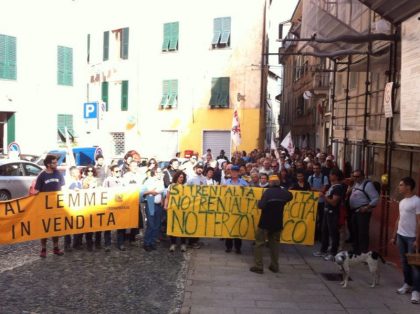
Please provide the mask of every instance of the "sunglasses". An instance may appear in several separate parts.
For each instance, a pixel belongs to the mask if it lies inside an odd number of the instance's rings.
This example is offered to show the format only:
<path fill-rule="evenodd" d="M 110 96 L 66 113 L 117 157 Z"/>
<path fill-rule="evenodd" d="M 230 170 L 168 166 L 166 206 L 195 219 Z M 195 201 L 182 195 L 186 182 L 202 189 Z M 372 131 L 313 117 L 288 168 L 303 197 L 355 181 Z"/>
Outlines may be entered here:
<path fill-rule="evenodd" d="M 118 173 L 122 172 L 120 171 L 122 170 L 116 170 L 113 172 Z"/>
<path fill-rule="evenodd" d="M 93 172 L 93 169 L 88 169 L 87 172 Z"/>

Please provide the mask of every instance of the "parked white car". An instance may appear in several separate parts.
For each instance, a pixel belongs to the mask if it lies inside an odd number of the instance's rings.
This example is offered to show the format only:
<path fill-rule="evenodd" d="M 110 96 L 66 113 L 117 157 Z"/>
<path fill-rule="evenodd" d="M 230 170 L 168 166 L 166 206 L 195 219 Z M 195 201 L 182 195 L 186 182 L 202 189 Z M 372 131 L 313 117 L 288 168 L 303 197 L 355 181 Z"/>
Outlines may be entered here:
<path fill-rule="evenodd" d="M 36 164 L 28 161 L 22 160 L 0 159 L 0 201 L 4 201 L 6 200 L 20 198 L 28 195 L 31 184 L 42 170 L 42 168 Z"/>

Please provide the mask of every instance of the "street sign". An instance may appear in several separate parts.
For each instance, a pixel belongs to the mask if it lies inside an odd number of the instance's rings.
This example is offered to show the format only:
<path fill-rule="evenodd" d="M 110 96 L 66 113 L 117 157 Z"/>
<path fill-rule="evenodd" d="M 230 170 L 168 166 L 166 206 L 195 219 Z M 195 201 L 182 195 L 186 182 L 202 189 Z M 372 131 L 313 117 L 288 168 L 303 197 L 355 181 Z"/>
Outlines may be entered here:
<path fill-rule="evenodd" d="M 21 152 L 20 147 L 18 143 L 14 142 L 11 142 L 8 146 L 8 152 L 17 152 L 19 155 Z"/>
<path fill-rule="evenodd" d="M 87 102 L 89 103 L 84 103 L 83 116 L 86 119 L 97 119 L 98 115 L 98 102 Z"/>

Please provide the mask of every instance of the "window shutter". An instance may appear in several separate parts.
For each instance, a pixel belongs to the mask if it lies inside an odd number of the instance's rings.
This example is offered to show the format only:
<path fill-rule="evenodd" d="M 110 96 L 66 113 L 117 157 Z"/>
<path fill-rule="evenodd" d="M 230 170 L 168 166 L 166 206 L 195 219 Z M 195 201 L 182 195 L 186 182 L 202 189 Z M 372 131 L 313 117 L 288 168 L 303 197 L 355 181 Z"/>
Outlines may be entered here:
<path fill-rule="evenodd" d="M 170 83 L 171 83 L 170 92 L 169 106 L 174 107 L 178 106 L 177 105 L 178 91 L 178 80 L 171 80 Z"/>
<path fill-rule="evenodd" d="M 213 45 L 217 45 L 219 42 L 221 36 L 222 30 L 222 19 L 220 18 L 215 18 L 214 21 L 214 33 L 213 37 L 212 42 Z"/>
<path fill-rule="evenodd" d="M 178 50 L 179 31 L 179 22 L 173 22 L 175 23 L 170 23 L 171 27 L 170 26 L 171 31 L 170 42 L 169 46 L 169 50 Z"/>
<path fill-rule="evenodd" d="M 124 81 L 122 81 L 121 99 L 121 111 L 127 111 L 128 109 L 128 83 L 130 83 L 126 80 Z"/>
<path fill-rule="evenodd" d="M 6 68 L 7 78 L 12 80 L 16 80 L 16 37 L 8 36 L 6 36 L 7 41 L 6 42 Z"/>
<path fill-rule="evenodd" d="M 160 105 L 163 107 L 167 105 L 168 103 L 169 97 L 170 81 L 168 80 L 163 80 L 162 85 L 162 97 Z"/>
<path fill-rule="evenodd" d="M 219 78 L 220 84 L 220 94 L 218 104 L 222 107 L 228 108 L 229 106 L 229 92 L 230 78 L 228 77 L 221 77 L 223 78 Z"/>
<path fill-rule="evenodd" d="M 57 82 L 59 85 L 63 85 L 64 83 L 64 69 L 65 65 L 64 61 L 65 57 L 64 47 L 58 46 L 57 51 Z"/>
<path fill-rule="evenodd" d="M 105 31 L 104 33 L 103 40 L 103 61 L 105 61 L 109 60 L 109 31 Z"/>
<path fill-rule="evenodd" d="M 222 22 L 222 31 L 221 35 L 220 44 L 224 44 L 229 45 L 229 41 L 231 32 L 231 17 L 224 17 L 226 18 L 221 18 Z"/>
<path fill-rule="evenodd" d="M 6 37 L 8 36 L 4 35 L 0 35 L 0 78 L 6 78 Z"/>
<path fill-rule="evenodd" d="M 87 37 L 87 63 L 91 62 L 90 61 L 90 34 L 88 34 Z"/>
<path fill-rule="evenodd" d="M 220 84 L 220 82 L 219 78 L 212 78 L 212 86 L 211 91 L 210 106 L 212 107 L 219 106 L 218 99 L 219 101 Z"/>
<path fill-rule="evenodd" d="M 72 86 L 73 84 L 73 49 L 71 48 L 67 48 L 66 46 L 65 51 L 65 85 Z"/>
<path fill-rule="evenodd" d="M 166 23 L 162 26 L 164 26 L 163 37 L 162 51 L 168 51 L 169 47 L 169 45 L 171 37 L 171 23 Z"/>
<path fill-rule="evenodd" d="M 16 118 L 15 113 L 12 113 L 10 117 L 8 118 L 7 123 L 7 138 L 8 144 L 15 141 L 15 136 L 16 122 Z"/>
<path fill-rule="evenodd" d="M 109 105 L 108 101 L 109 97 L 108 98 L 109 87 L 108 82 L 102 82 L 101 87 L 101 98 L 103 102 L 105 102 L 106 107 L 106 111 L 110 110 L 109 109 Z"/>
<path fill-rule="evenodd" d="M 129 43 L 129 28 L 123 28 L 121 34 L 121 46 L 120 55 L 121 59 L 128 59 Z"/>

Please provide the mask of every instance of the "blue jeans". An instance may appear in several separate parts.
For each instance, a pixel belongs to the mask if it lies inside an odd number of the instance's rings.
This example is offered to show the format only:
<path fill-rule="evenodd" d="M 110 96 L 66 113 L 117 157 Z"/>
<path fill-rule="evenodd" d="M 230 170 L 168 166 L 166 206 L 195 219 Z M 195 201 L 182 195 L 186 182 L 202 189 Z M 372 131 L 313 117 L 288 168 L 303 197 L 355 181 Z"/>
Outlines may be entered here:
<path fill-rule="evenodd" d="M 409 265 L 407 260 L 406 253 L 414 253 L 414 249 L 413 244 L 416 238 L 414 237 L 407 237 L 397 234 L 397 243 L 399 250 L 402 266 L 403 266 L 404 282 L 409 285 L 413 287 L 413 290 L 420 292 L 420 267 L 414 266 Z"/>
<path fill-rule="evenodd" d="M 154 213 L 152 216 L 150 212 L 147 203 L 145 209 L 147 219 L 146 230 L 144 240 L 144 245 L 147 246 L 155 246 L 156 240 L 158 236 L 160 231 L 163 208 L 160 204 L 154 204 Z"/>

